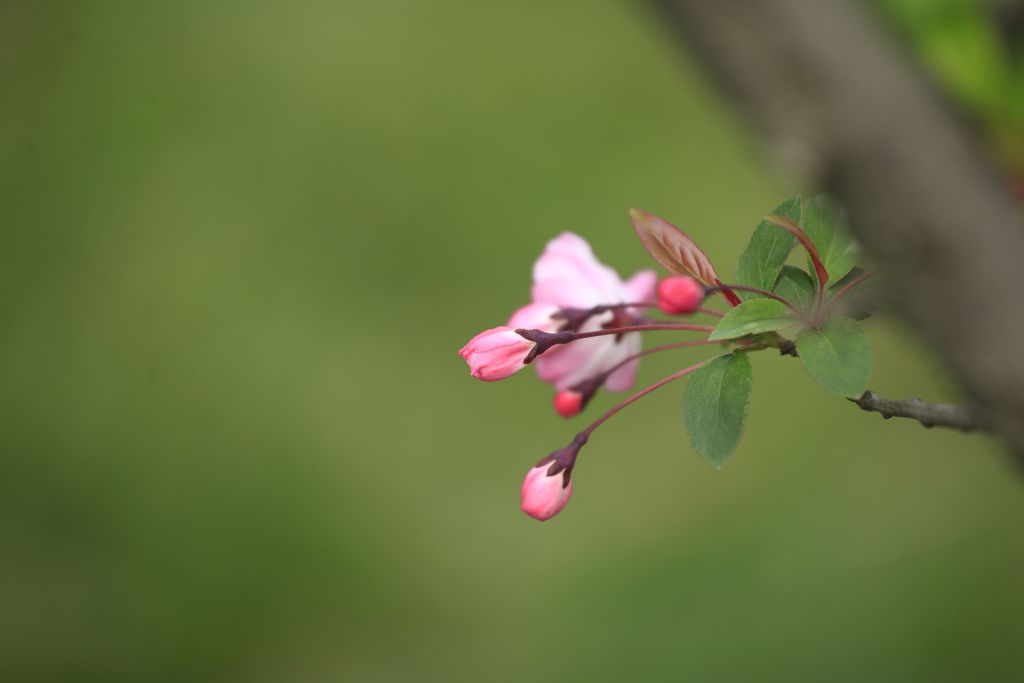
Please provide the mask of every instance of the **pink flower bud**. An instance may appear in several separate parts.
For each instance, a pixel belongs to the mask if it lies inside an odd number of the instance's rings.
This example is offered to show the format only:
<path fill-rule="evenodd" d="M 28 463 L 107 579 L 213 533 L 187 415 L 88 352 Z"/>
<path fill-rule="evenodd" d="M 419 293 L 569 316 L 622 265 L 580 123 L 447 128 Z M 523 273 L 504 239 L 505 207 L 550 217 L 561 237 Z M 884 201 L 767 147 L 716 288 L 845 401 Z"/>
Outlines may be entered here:
<path fill-rule="evenodd" d="M 572 493 L 572 481 L 565 482 L 567 471 L 558 467 L 553 467 L 553 463 L 549 461 L 541 464 L 530 470 L 524 480 L 521 491 L 522 501 L 522 510 L 531 517 L 541 521 L 546 521 L 560 512 L 567 505 Z M 553 468 L 558 470 L 556 474 L 549 476 L 548 471 Z"/>
<path fill-rule="evenodd" d="M 690 314 L 697 310 L 704 297 L 703 287 L 693 278 L 681 275 L 672 275 L 661 280 L 657 287 L 657 301 L 659 309 L 665 314 L 670 315 Z"/>
<path fill-rule="evenodd" d="M 579 392 L 571 390 L 563 390 L 556 393 L 554 399 L 554 406 L 557 413 L 563 417 L 568 418 L 572 417 L 580 413 L 582 409 L 584 400 L 584 396 Z"/>
<path fill-rule="evenodd" d="M 467 361 L 473 377 L 486 381 L 494 381 L 506 378 L 525 367 L 524 362 L 527 355 L 536 345 L 517 334 L 512 327 L 502 326 L 484 331 L 475 336 L 459 351 L 459 355 Z"/>

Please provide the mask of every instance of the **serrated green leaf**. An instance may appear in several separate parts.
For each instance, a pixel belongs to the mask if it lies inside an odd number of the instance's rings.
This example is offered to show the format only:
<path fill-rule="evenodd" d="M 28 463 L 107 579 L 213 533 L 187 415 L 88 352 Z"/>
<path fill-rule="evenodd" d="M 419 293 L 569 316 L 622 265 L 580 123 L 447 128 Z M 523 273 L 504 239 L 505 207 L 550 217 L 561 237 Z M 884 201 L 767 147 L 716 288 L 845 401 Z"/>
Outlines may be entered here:
<path fill-rule="evenodd" d="M 709 336 L 709 340 L 725 340 L 782 329 L 798 322 L 790 309 L 778 300 L 763 298 L 744 302 L 729 310 Z"/>
<path fill-rule="evenodd" d="M 764 219 L 756 228 L 749 243 L 740 257 L 736 275 L 739 284 L 766 290 L 771 289 L 796 241 L 793 235 Z M 801 219 L 801 199 L 799 195 L 787 200 L 775 209 L 771 214 L 785 216 L 799 226 Z M 760 298 L 760 294 L 748 292 L 740 292 L 740 296 L 745 300 Z"/>
<path fill-rule="evenodd" d="M 786 265 L 782 269 L 776 282 L 773 291 L 780 296 L 788 300 L 802 310 L 809 311 L 813 305 L 815 293 L 813 280 L 807 272 L 797 267 Z"/>
<path fill-rule="evenodd" d="M 848 318 L 837 318 L 824 323 L 819 330 L 804 330 L 797 338 L 797 353 L 805 368 L 818 383 L 831 392 L 850 398 L 858 398 L 866 390 L 872 368 L 872 353 L 868 339 L 860 324 Z"/>
<path fill-rule="evenodd" d="M 694 372 L 688 381 L 683 400 L 683 419 L 690 436 L 693 447 L 702 458 L 714 467 L 719 468 L 738 443 L 743 429 L 752 382 L 752 370 L 746 352 L 737 351 L 713 359 Z"/>
<path fill-rule="evenodd" d="M 806 232 L 817 249 L 823 264 L 828 274 L 828 279 L 830 283 L 839 281 L 855 266 L 861 255 L 860 249 L 849 232 L 846 223 L 844 213 L 838 203 L 823 194 L 804 202 L 802 228 Z"/>

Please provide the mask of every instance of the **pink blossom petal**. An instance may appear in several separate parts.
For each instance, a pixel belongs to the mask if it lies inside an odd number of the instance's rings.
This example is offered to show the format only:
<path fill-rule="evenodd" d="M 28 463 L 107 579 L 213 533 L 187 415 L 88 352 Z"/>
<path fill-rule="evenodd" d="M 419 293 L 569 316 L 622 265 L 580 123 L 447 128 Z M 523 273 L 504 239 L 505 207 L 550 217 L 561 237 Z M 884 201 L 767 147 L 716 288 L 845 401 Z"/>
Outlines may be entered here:
<path fill-rule="evenodd" d="M 556 331 L 563 321 L 551 317 L 563 308 L 588 308 L 604 304 L 653 301 L 657 278 L 653 271 L 641 271 L 624 284 L 615 271 L 597 260 L 585 239 L 566 231 L 550 241 L 534 265 L 533 302 L 514 312 L 505 329 L 496 329 L 476 338 L 462 351 L 475 375 L 483 379 L 501 378 L 521 368 L 515 364 L 523 348 L 522 341 L 508 336 L 506 331 L 520 328 Z M 639 335 L 629 334 L 620 339 L 610 336 L 586 339 L 550 349 L 535 360 L 539 377 L 561 391 L 602 375 L 631 354 L 639 350 Z M 610 375 L 606 386 L 613 390 L 623 390 L 632 385 L 636 372 L 636 362 Z M 597 331 L 613 317 L 610 313 L 589 318 L 581 331 Z"/>
<path fill-rule="evenodd" d="M 654 270 L 646 270 L 635 273 L 624 285 L 624 289 L 629 303 L 651 302 L 655 302 L 655 293 L 658 279 L 657 274 Z"/>
<path fill-rule="evenodd" d="M 586 378 L 590 372 L 591 362 L 596 355 L 600 355 L 601 340 L 580 340 L 567 345 L 554 348 L 539 356 L 534 362 L 539 377 L 543 381 L 554 385 L 556 389 L 567 389 Z M 595 353 L 594 342 L 598 342 L 598 349 Z"/>
<path fill-rule="evenodd" d="M 614 354 L 615 339 L 613 335 L 576 340 L 564 346 L 556 347 L 539 356 L 534 363 L 537 367 L 538 376 L 544 381 L 553 384 L 556 389 L 566 389 L 597 375 L 610 366 L 605 360 L 610 354 Z M 601 329 L 603 323 L 612 316 L 609 312 L 603 315 L 591 317 L 580 331 L 593 331 Z"/>
<path fill-rule="evenodd" d="M 559 308 L 573 308 L 586 309 L 597 305 L 602 296 L 593 289 L 588 283 L 577 278 L 565 277 L 551 277 L 536 281 L 531 290 L 531 294 L 534 301 L 555 305 Z M 621 302 L 618 297 L 609 302 Z"/>
<path fill-rule="evenodd" d="M 546 331 L 553 331 L 559 327 L 562 321 L 555 320 L 550 317 L 561 309 L 557 306 L 544 303 L 533 303 L 520 308 L 513 314 L 508 323 L 508 327 L 512 328 L 539 329 Z"/>
<path fill-rule="evenodd" d="M 618 369 L 609 376 L 605 386 L 609 391 L 625 391 L 632 387 L 635 382 L 639 360 L 634 360 Z M 640 333 L 631 333 L 624 336 L 621 342 L 621 357 L 618 362 L 631 355 L 638 353 L 642 347 L 642 339 Z"/>
<path fill-rule="evenodd" d="M 588 243 L 582 238 L 572 233 L 565 232 L 549 242 L 541 256 L 534 265 L 534 301 L 554 304 L 561 307 L 585 308 L 604 303 L 619 303 L 624 293 L 621 281 L 614 270 L 600 263 L 595 257 Z"/>

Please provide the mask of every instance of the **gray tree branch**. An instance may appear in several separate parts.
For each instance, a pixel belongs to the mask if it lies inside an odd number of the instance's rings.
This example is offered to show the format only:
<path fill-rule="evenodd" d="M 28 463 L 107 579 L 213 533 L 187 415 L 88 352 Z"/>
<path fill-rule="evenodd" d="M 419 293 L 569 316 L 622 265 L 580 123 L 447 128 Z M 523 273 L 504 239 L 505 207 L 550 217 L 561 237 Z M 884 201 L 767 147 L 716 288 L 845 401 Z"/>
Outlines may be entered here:
<path fill-rule="evenodd" d="M 1012 451 L 1024 460 L 1024 355 L 1018 348 L 1024 337 L 1024 304 L 1018 274 L 1024 267 L 1024 235 L 1005 183 L 984 153 L 975 135 L 861 5 L 853 0 L 649 0 L 661 10 L 661 18 L 676 30 L 719 83 L 764 134 L 770 153 L 810 182 L 836 193 L 848 208 L 853 228 L 871 257 L 886 271 L 892 304 L 932 346 Z"/>
<path fill-rule="evenodd" d="M 926 427 L 942 426 L 967 431 L 986 430 L 988 426 L 982 414 L 973 407 L 949 404 L 928 403 L 919 398 L 898 400 L 886 399 L 869 390 L 858 399 L 848 399 L 866 411 L 879 413 L 886 419 L 897 417 L 909 418 L 917 421 Z"/>

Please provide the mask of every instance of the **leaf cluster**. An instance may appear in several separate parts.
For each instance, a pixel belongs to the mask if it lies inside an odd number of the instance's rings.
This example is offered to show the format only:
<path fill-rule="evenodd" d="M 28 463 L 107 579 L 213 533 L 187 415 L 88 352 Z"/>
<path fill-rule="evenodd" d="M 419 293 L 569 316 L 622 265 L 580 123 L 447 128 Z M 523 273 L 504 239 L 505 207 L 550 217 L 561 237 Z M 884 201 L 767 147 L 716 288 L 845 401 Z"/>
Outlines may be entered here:
<path fill-rule="evenodd" d="M 708 338 L 735 346 L 730 351 L 707 362 L 691 375 L 683 399 L 683 420 L 696 451 L 711 465 L 719 468 L 740 441 L 753 382 L 749 352 L 775 346 L 797 356 L 809 375 L 828 392 L 855 399 L 865 391 L 871 374 L 872 352 L 862 325 L 838 305 L 847 292 L 869 276 L 856 265 L 862 253 L 847 229 L 844 211 L 826 195 L 806 199 L 797 195 L 781 204 L 757 226 L 738 263 L 735 284 L 726 286 L 738 295 L 737 303 L 725 314 Z M 807 256 L 806 268 L 791 263 L 794 249 L 799 243 Z"/>

